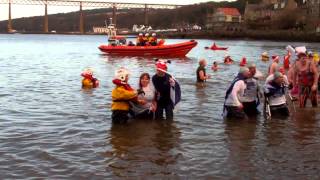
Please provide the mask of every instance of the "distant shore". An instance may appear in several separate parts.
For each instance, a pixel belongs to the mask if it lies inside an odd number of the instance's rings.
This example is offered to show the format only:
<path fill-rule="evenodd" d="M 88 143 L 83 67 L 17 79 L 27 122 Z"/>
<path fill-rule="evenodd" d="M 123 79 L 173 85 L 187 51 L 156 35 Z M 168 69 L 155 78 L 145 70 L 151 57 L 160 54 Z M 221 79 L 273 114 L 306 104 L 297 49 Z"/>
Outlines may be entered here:
<path fill-rule="evenodd" d="M 182 33 L 183 32 L 167 34 L 164 36 L 167 38 L 186 38 L 191 39 L 189 38 L 196 39 L 233 39 L 256 40 L 267 40 L 280 41 L 284 41 L 311 42 L 320 42 L 320 33 L 310 33 L 295 31 L 256 31 L 249 30 L 245 31 L 234 31 L 230 32 L 226 31 L 222 32 L 207 31 L 203 31 L 188 33 L 190 32 Z"/>
<path fill-rule="evenodd" d="M 186 39 L 230 39 L 230 40 L 234 39 L 245 40 L 263 40 L 284 41 L 288 41 L 292 42 L 296 41 L 299 42 L 320 42 L 320 33 L 310 33 L 298 31 L 284 31 L 276 30 L 268 31 L 246 30 L 241 31 L 205 31 L 183 32 L 172 32 L 158 33 L 160 38 Z M 34 34 L 67 35 L 105 35 L 103 34 L 89 33 L 82 34 L 78 32 L 47 33 L 37 32 L 17 32 L 13 33 L 0 33 L 1 34 Z M 131 37 L 135 37 L 137 33 L 131 33 L 127 34 L 118 34 L 123 35 Z"/>

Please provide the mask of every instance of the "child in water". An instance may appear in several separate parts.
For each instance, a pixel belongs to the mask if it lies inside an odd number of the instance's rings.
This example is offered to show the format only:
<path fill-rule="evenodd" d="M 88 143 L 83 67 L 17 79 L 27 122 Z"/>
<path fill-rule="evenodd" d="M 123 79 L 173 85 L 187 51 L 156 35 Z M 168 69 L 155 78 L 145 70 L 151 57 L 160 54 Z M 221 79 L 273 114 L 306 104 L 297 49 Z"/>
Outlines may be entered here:
<path fill-rule="evenodd" d="M 214 61 L 212 67 L 210 68 L 214 71 L 217 71 L 218 69 L 218 65 L 216 61 Z"/>
<path fill-rule="evenodd" d="M 99 86 L 99 81 L 98 79 L 93 77 L 93 73 L 92 69 L 88 68 L 84 70 L 81 74 L 82 78 L 83 76 L 82 83 L 82 88 L 95 88 Z"/>

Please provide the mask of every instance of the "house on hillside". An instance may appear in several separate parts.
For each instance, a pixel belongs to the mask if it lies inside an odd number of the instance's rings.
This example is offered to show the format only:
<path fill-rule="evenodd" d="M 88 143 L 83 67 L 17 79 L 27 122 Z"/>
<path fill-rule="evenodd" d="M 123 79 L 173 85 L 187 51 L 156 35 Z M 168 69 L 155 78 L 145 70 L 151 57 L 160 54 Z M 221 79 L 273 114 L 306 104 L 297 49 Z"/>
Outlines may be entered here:
<path fill-rule="evenodd" d="M 275 18 L 279 16 L 280 13 L 286 10 L 293 10 L 297 8 L 297 3 L 293 0 L 264 0 L 259 4 L 250 4 L 247 2 L 245 9 L 244 17 L 245 21 L 258 21 L 262 22 L 262 23 Z"/>
<path fill-rule="evenodd" d="M 300 1 L 294 0 L 262 0 L 262 2 L 258 4 L 246 4 L 244 16 L 245 22 L 247 27 L 251 28 L 264 29 L 268 29 L 271 27 L 275 28 L 273 23 L 287 15 L 288 18 L 292 17 L 292 15 L 297 16 L 296 23 L 300 23 L 305 24 L 307 20 L 310 21 L 310 19 L 320 19 L 320 0 L 304 0 Z M 309 23 L 311 24 L 315 24 L 315 21 Z M 292 12 L 296 12 L 293 15 Z"/>
<path fill-rule="evenodd" d="M 208 14 L 207 17 L 206 28 L 211 29 L 219 29 L 234 30 L 238 30 L 242 21 L 242 17 L 238 9 L 236 8 L 217 8 L 212 14 Z"/>

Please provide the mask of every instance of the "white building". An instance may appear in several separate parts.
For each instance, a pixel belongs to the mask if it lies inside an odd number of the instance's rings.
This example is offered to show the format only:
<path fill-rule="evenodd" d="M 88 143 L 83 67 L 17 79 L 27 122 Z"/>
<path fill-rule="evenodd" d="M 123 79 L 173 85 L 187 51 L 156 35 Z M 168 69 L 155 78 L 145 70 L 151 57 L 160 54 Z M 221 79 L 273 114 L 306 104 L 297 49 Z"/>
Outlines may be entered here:
<path fill-rule="evenodd" d="M 105 27 L 93 27 L 93 32 L 99 34 L 107 34 L 108 33 L 108 29 Z"/>

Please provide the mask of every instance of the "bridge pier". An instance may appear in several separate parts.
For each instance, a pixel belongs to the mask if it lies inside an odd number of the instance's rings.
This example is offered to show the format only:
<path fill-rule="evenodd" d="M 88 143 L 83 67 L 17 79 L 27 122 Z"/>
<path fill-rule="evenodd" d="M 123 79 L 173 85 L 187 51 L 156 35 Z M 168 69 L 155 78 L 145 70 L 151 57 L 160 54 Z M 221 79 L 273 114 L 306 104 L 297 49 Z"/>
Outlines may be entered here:
<path fill-rule="evenodd" d="M 8 20 L 7 29 L 8 33 L 11 33 L 13 29 L 12 30 L 12 26 L 11 11 L 11 0 L 9 0 L 9 9 Z"/>
<path fill-rule="evenodd" d="M 115 26 L 116 27 L 117 20 L 117 16 L 116 13 L 117 9 L 116 4 L 113 4 L 112 18 L 113 22 L 112 22 Z"/>
<path fill-rule="evenodd" d="M 48 21 L 47 6 L 47 0 L 45 2 L 45 8 L 44 23 L 44 28 L 43 26 L 44 30 L 43 28 L 44 33 L 48 33 L 49 31 L 48 25 Z"/>
<path fill-rule="evenodd" d="M 148 25 L 148 8 L 147 4 L 145 4 L 144 13 L 144 24 L 145 26 Z"/>
<path fill-rule="evenodd" d="M 84 16 L 83 18 L 84 14 L 83 16 L 82 6 L 82 2 L 80 2 L 80 15 L 79 30 L 81 34 L 84 34 L 85 33 L 84 28 Z"/>

